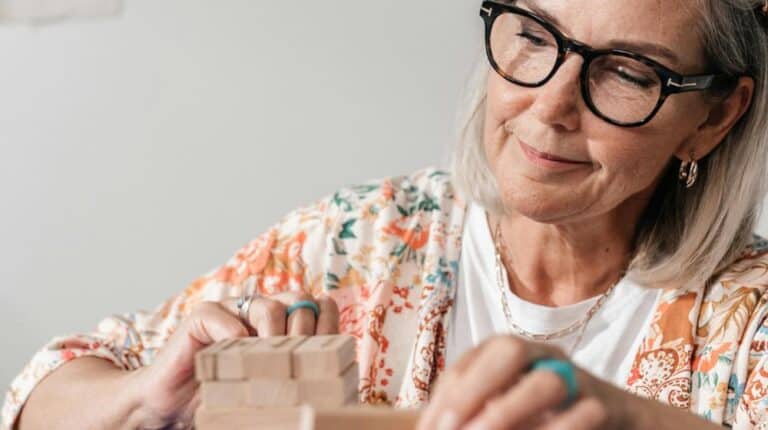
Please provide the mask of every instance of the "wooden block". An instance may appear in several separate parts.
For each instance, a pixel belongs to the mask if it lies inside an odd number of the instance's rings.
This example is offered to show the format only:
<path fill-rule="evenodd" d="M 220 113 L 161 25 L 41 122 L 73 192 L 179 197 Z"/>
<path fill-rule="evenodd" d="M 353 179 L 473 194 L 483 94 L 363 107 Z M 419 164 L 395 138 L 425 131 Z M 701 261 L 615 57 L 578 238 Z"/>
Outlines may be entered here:
<path fill-rule="evenodd" d="M 299 386 L 300 401 L 315 407 L 340 407 L 350 403 L 350 399 L 356 399 L 356 395 L 358 391 L 358 365 L 353 362 L 344 372 L 341 376 L 319 379 L 314 379 L 298 380 Z"/>
<path fill-rule="evenodd" d="M 239 408 L 247 406 L 248 383 L 243 381 L 204 381 L 200 387 L 201 393 L 202 405 L 209 410 L 224 408 Z"/>
<path fill-rule="evenodd" d="M 301 419 L 300 430 L 406 430 L 415 429 L 420 413 L 416 410 L 399 410 L 383 407 L 364 406 L 333 409 L 311 408 L 305 408 L 301 410 Z"/>
<path fill-rule="evenodd" d="M 319 379 L 324 379 L 331 375 L 340 375 L 349 365 L 355 361 L 355 338 L 348 335 L 321 335 L 310 337 L 293 351 L 293 377 L 304 379 L 314 378 Z"/>
<path fill-rule="evenodd" d="M 242 352 L 243 344 L 247 343 L 249 339 L 256 339 L 254 338 L 240 338 L 222 348 L 215 353 L 216 369 L 216 380 L 241 380 L 245 379 L 243 375 L 243 361 Z"/>
<path fill-rule="evenodd" d="M 287 379 L 291 378 L 292 372 L 292 352 L 303 343 L 308 338 L 305 336 L 280 336 L 282 337 L 258 338 L 248 338 L 252 340 L 242 348 L 243 366 L 243 376 L 248 379 L 271 378 L 283 378 Z"/>
<path fill-rule="evenodd" d="M 305 405 L 300 407 L 286 408 L 243 408 L 212 410 L 202 407 L 197 410 L 195 416 L 195 429 L 200 430 L 260 429 L 281 430 L 407 430 L 414 429 L 419 417 L 419 410 L 400 410 L 384 407 L 365 406 L 361 407 L 327 408 L 315 408 Z"/>
<path fill-rule="evenodd" d="M 237 380 L 267 378 L 327 379 L 329 375 L 340 375 L 355 359 L 355 338 L 347 335 L 322 335 L 309 337 L 299 336 L 287 336 L 264 338 L 252 337 L 228 340 L 217 343 L 199 352 L 196 357 L 196 378 L 201 381 L 218 380 Z"/>
<path fill-rule="evenodd" d="M 199 352 L 196 357 L 196 376 L 200 381 L 217 380 L 238 380 L 264 378 L 290 378 L 292 374 L 292 351 L 304 342 L 307 337 L 301 336 L 264 338 L 250 337 L 230 340 L 219 342 Z"/>
<path fill-rule="evenodd" d="M 359 383 L 357 388 L 350 393 L 349 397 L 346 400 L 344 404 L 345 407 L 358 406 L 360 405 L 360 395 L 358 387 L 359 387 Z"/>
<path fill-rule="evenodd" d="M 291 379 L 252 379 L 247 382 L 247 392 L 246 405 L 253 407 L 283 407 L 298 406 L 300 403 L 300 398 L 299 381 Z"/>
<path fill-rule="evenodd" d="M 217 379 L 216 372 L 216 354 L 223 349 L 236 342 L 236 338 L 215 343 L 198 352 L 195 357 L 195 376 L 198 381 L 209 381 Z"/>
<path fill-rule="evenodd" d="M 202 406 L 195 412 L 195 430 L 202 430 L 260 429 L 281 430 L 295 430 L 299 428 L 302 415 L 302 407 L 260 409 L 250 408 L 210 410 Z"/>

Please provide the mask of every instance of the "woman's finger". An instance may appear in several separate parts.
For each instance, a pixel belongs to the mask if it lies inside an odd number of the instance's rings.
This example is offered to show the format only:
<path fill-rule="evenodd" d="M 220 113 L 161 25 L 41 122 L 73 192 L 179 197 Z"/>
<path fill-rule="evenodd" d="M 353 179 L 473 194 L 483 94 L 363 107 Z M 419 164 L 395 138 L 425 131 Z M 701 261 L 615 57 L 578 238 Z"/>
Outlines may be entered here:
<path fill-rule="evenodd" d="M 235 317 L 245 325 L 246 324 L 249 331 L 249 335 L 262 337 L 281 336 L 286 334 L 286 306 L 281 302 L 268 297 L 258 296 L 254 296 L 251 300 L 248 310 L 247 321 L 240 320 L 240 311 L 238 308 L 239 299 L 235 298 L 226 299 L 219 302 L 223 306 Z"/>
<path fill-rule="evenodd" d="M 156 361 L 157 365 L 150 368 L 167 370 L 156 379 L 163 381 L 159 385 L 174 386 L 184 383 L 188 370 L 194 368 L 194 357 L 196 352 L 213 343 L 223 340 L 248 336 L 248 331 L 244 324 L 221 303 L 211 302 L 202 302 L 194 308 L 189 316 L 169 340 L 167 344 L 158 354 Z"/>
<path fill-rule="evenodd" d="M 317 298 L 316 302 L 318 305 L 320 312 L 317 321 L 315 334 L 319 335 L 336 334 L 340 333 L 339 324 L 339 310 L 335 300 L 328 295 Z"/>
<path fill-rule="evenodd" d="M 435 389 L 433 398 L 440 395 L 443 386 L 453 386 L 459 378 L 463 375 L 480 353 L 480 348 L 474 348 L 465 352 L 447 369 L 439 376 L 435 384 Z"/>
<path fill-rule="evenodd" d="M 591 397 L 578 400 L 572 407 L 553 417 L 536 430 L 591 430 L 599 428 L 605 423 L 608 418 L 608 414 L 606 409 L 597 398 Z"/>
<path fill-rule="evenodd" d="M 255 297 L 249 309 L 249 319 L 252 323 L 258 337 L 284 336 L 287 332 L 287 324 L 286 320 L 287 310 L 287 306 L 280 301 L 264 297 Z"/>
<path fill-rule="evenodd" d="M 432 399 L 419 424 L 419 429 L 444 428 L 456 428 L 467 422 L 481 410 L 487 402 L 504 392 L 518 381 L 535 359 L 547 356 L 558 358 L 562 354 L 546 345 L 525 341 L 514 336 L 504 335 L 490 339 L 479 346 L 477 356 L 472 359 L 461 374 L 451 379 L 450 384 L 444 384 Z"/>
<path fill-rule="evenodd" d="M 286 334 L 290 336 L 303 335 L 315 335 L 316 319 L 313 309 L 303 308 L 293 310 L 290 315 L 287 315 L 286 330 Z M 270 296 L 275 300 L 282 302 L 287 308 L 301 301 L 307 301 L 315 303 L 315 299 L 310 295 L 305 293 L 289 292 Z"/>
<path fill-rule="evenodd" d="M 481 412 L 469 422 L 467 429 L 500 429 L 517 428 L 522 424 L 533 420 L 548 410 L 557 408 L 567 399 L 567 388 L 559 376 L 555 372 L 544 370 L 537 370 L 525 374 L 517 384 L 513 386 L 503 394 L 486 403 Z"/>
<path fill-rule="evenodd" d="M 457 428 L 466 422 L 482 408 L 486 401 L 496 396 L 506 388 L 514 383 L 517 376 L 521 371 L 526 355 L 524 342 L 510 336 L 499 336 L 485 342 L 479 346 L 477 355 L 462 373 L 452 378 L 450 386 L 445 383 L 432 399 L 420 422 L 419 429 L 430 429 L 441 428 L 450 429 Z"/>
<path fill-rule="evenodd" d="M 431 397 L 429 405 L 421 414 L 417 426 L 417 430 L 429 430 L 435 428 L 435 423 L 441 410 L 440 406 L 445 393 L 450 393 L 457 385 L 460 378 L 476 359 L 480 352 L 480 348 L 473 348 L 463 353 L 455 363 L 454 363 L 439 376 L 435 384 L 435 387 Z"/>
<path fill-rule="evenodd" d="M 186 334 L 203 345 L 208 345 L 216 342 L 222 340 L 239 337 L 244 337 L 248 335 L 248 330 L 238 317 L 232 314 L 226 306 L 220 303 L 214 302 L 202 302 L 195 307 L 186 321 Z"/>
<path fill-rule="evenodd" d="M 258 337 L 294 335 L 334 334 L 339 333 L 339 312 L 335 301 L 327 295 L 317 299 L 308 294 L 297 292 L 284 292 L 267 297 L 259 296 L 253 298 L 250 305 L 248 319 L 249 324 Z M 290 306 L 301 301 L 308 301 L 316 303 L 320 312 L 316 320 L 314 310 L 307 308 L 300 308 L 295 310 L 288 315 L 287 310 Z M 226 300 L 222 302 L 233 314 L 238 315 L 236 300 Z"/>
<path fill-rule="evenodd" d="M 315 334 L 316 320 L 314 311 L 306 308 L 300 308 L 295 310 L 288 316 L 287 325 L 287 334 L 290 336 L 296 336 L 303 335 L 310 336 Z"/>
<path fill-rule="evenodd" d="M 194 410 L 199 403 L 199 383 L 195 379 L 194 362 L 196 353 L 209 345 L 222 340 L 244 337 L 248 335 L 247 327 L 224 304 L 216 302 L 201 302 L 194 307 L 189 315 L 176 330 L 165 345 L 158 352 L 152 364 L 137 370 L 134 374 L 146 404 L 151 406 L 151 416 L 160 423 L 179 422 L 191 422 Z M 165 428 L 163 424 L 153 428 Z"/>

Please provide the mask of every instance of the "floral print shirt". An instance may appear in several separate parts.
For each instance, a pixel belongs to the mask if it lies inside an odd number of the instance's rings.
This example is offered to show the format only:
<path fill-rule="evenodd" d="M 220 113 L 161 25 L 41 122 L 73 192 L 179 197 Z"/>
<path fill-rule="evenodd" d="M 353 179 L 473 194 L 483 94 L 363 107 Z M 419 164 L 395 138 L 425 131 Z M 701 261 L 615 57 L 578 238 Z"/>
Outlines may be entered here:
<path fill-rule="evenodd" d="M 151 364 L 157 352 L 196 304 L 257 292 L 265 296 L 288 290 L 303 290 L 315 295 L 327 293 L 339 303 L 341 331 L 356 336 L 360 373 L 359 400 L 368 403 L 383 403 L 398 407 L 418 407 L 427 402 L 433 382 L 445 366 L 445 337 L 456 286 L 466 202 L 455 190 L 447 173 L 428 167 L 406 176 L 390 177 L 344 188 L 306 207 L 293 211 L 233 255 L 226 263 L 192 282 L 187 288 L 152 311 L 110 316 L 100 322 L 94 332 L 55 338 L 42 348 L 12 382 L 2 409 L 2 430 L 11 428 L 34 386 L 61 364 L 81 356 L 102 357 L 127 370 Z M 711 421 L 738 429 L 768 429 L 768 243 L 757 237 L 736 262 L 714 282 L 697 290 L 664 290 L 644 341 L 636 355 L 626 386 L 627 391 L 687 410 Z"/>

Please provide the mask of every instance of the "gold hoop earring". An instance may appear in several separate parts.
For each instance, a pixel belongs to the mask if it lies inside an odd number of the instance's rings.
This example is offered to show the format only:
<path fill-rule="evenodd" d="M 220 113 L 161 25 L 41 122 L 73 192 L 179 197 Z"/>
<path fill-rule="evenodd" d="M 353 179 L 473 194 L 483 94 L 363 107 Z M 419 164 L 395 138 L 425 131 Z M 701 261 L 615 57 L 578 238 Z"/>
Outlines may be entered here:
<path fill-rule="evenodd" d="M 679 180 L 685 184 L 686 189 L 691 188 L 695 183 L 697 179 L 698 175 L 698 162 L 694 158 L 694 153 L 695 152 L 691 151 L 689 161 L 683 161 L 680 166 L 679 173 Z"/>

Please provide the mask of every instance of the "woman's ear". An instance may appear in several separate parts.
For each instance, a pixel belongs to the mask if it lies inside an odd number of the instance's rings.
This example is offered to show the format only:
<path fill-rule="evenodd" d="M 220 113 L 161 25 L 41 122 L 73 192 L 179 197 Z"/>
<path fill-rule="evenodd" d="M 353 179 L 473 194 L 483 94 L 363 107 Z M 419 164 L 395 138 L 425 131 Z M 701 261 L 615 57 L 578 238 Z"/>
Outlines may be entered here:
<path fill-rule="evenodd" d="M 679 159 L 688 162 L 692 151 L 696 159 L 701 159 L 717 147 L 724 139 L 728 133 L 749 108 L 754 92 L 754 80 L 750 77 L 744 76 L 739 78 L 734 90 L 725 98 L 713 104 L 706 118 L 697 131 L 689 140 L 690 144 L 681 145 L 675 155 Z"/>

